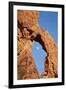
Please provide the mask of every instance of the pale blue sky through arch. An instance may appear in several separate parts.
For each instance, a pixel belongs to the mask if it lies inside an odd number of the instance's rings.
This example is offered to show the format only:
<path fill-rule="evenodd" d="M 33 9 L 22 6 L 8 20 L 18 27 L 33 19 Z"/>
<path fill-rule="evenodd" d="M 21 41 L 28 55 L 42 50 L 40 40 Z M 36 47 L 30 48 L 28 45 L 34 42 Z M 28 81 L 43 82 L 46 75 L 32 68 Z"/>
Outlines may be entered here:
<path fill-rule="evenodd" d="M 56 12 L 44 11 L 40 11 L 39 25 L 43 28 L 45 28 L 50 34 L 54 39 L 54 40 L 57 45 L 58 41 L 58 25 L 57 27 L 58 23 L 58 13 Z M 47 54 L 46 53 L 42 48 L 42 47 L 38 42 L 34 42 L 33 45 L 33 49 L 32 47 L 33 53 L 32 51 L 33 55 L 34 59 L 35 57 L 36 62 L 36 66 L 39 73 L 42 73 L 44 70 L 44 61 Z"/>

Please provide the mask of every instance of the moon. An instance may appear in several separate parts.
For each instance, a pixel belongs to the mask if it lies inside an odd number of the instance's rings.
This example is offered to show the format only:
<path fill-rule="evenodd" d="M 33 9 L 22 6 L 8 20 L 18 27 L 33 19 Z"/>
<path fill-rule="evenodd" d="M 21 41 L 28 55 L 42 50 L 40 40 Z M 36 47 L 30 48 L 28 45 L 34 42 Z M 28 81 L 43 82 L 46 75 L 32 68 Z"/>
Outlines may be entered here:
<path fill-rule="evenodd" d="M 37 47 L 35 48 L 38 50 L 41 48 Z"/>

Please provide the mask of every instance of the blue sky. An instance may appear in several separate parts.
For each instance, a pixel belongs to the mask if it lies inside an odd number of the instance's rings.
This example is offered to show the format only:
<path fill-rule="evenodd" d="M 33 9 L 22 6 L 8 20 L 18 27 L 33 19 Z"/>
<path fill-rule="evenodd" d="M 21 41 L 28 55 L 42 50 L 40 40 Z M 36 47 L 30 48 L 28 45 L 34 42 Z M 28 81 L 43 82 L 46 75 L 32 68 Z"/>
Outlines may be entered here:
<path fill-rule="evenodd" d="M 58 18 L 58 13 L 56 12 L 40 11 L 39 25 L 43 28 L 45 28 L 50 34 L 54 39 L 54 40 L 57 45 L 58 41 L 58 25 L 57 27 L 58 21 L 57 22 Z M 33 55 L 34 59 L 35 57 L 36 65 L 37 69 L 39 73 L 42 73 L 44 70 L 44 61 L 47 54 L 46 53 L 42 48 L 42 46 L 37 42 L 33 42 L 33 49 L 32 47 L 33 53 L 32 51 Z"/>

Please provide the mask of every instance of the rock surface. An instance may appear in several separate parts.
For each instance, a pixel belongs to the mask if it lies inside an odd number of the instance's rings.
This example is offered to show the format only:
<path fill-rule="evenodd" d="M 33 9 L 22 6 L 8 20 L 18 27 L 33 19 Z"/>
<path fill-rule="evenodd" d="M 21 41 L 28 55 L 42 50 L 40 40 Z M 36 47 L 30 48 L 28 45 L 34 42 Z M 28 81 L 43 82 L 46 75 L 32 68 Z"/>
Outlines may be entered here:
<path fill-rule="evenodd" d="M 40 13 L 36 11 L 24 11 L 26 10 L 22 11 L 18 10 L 17 15 L 18 28 L 17 32 L 18 30 L 17 43 L 18 41 L 17 50 L 18 50 L 17 53 L 17 73 L 18 71 L 17 78 L 18 80 L 23 79 L 37 79 L 41 78 L 39 76 L 39 74 L 37 70 L 34 57 L 32 55 L 32 47 L 33 41 L 36 41 L 40 43 L 45 51 L 47 52 L 47 56 L 46 56 L 44 65 L 45 67 L 45 71 L 43 72 L 41 77 L 46 78 L 53 78 L 58 77 L 58 69 L 57 71 L 58 67 L 57 65 L 58 61 L 58 55 L 57 46 L 54 41 L 50 34 L 44 29 L 40 27 L 38 23 L 39 19 L 39 17 Z"/>

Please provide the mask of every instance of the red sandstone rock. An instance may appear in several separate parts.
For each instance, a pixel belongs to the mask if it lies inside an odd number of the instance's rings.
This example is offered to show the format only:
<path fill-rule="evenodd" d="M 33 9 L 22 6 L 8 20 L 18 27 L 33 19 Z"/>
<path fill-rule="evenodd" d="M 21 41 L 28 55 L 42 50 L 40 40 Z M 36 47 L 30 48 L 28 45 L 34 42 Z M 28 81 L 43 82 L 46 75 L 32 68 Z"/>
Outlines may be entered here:
<path fill-rule="evenodd" d="M 45 73 L 44 71 L 41 77 L 46 78 L 53 78 L 58 77 L 58 71 L 57 73 L 58 69 L 57 71 L 58 67 L 57 65 L 58 61 L 58 55 L 57 46 L 54 41 L 50 34 L 45 30 L 40 27 L 38 23 L 39 17 L 39 12 L 35 11 L 20 11 L 20 9 L 17 13 L 18 23 L 18 40 L 17 51 L 18 49 L 17 54 L 17 58 L 18 64 L 17 62 L 18 66 L 17 64 L 18 68 L 17 66 L 18 77 L 16 78 L 21 79 L 36 79 L 40 78 L 39 75 L 39 74 L 36 68 L 35 60 L 32 55 L 32 44 L 34 40 L 40 43 L 45 51 L 47 52 L 47 57 L 45 59 Z"/>

